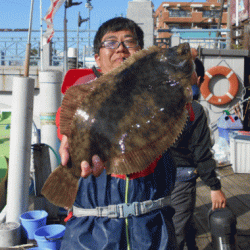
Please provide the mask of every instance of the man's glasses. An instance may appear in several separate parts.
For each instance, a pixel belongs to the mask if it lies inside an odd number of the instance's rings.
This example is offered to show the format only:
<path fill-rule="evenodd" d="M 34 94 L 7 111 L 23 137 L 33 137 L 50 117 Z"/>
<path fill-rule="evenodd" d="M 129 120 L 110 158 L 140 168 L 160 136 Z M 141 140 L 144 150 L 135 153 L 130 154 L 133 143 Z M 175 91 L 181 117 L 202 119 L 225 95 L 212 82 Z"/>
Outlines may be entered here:
<path fill-rule="evenodd" d="M 107 40 L 101 43 L 101 47 L 104 47 L 108 49 L 117 49 L 120 45 L 121 44 L 128 49 L 132 48 L 136 48 L 138 45 L 138 41 L 136 40 L 126 40 L 121 42 L 113 40 Z"/>

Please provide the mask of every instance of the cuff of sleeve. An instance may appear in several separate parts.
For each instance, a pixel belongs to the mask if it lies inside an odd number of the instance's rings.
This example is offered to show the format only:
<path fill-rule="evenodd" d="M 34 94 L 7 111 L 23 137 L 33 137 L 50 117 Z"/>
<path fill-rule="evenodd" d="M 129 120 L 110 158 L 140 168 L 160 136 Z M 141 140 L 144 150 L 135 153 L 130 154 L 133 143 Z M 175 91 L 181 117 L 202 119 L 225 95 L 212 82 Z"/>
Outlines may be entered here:
<path fill-rule="evenodd" d="M 214 191 L 216 190 L 220 190 L 221 188 L 221 183 L 219 179 L 218 180 L 214 185 L 210 186 L 210 189 Z"/>

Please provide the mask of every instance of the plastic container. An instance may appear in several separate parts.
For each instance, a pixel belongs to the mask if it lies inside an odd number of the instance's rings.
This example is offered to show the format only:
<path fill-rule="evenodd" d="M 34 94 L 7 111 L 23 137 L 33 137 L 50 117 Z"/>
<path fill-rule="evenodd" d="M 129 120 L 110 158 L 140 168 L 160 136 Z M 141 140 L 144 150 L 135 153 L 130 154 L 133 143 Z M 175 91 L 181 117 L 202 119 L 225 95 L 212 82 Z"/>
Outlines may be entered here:
<path fill-rule="evenodd" d="M 250 149 L 250 132 L 248 131 L 237 131 L 239 132 L 234 132 L 230 134 L 230 162 L 231 162 L 234 173 L 250 173 L 250 153 L 249 155 Z"/>
<path fill-rule="evenodd" d="M 65 232 L 65 226 L 60 224 L 51 224 L 53 225 L 48 225 L 40 228 L 37 230 L 36 231 L 34 235 L 36 241 L 38 245 L 38 247 L 44 248 L 48 248 L 52 250 L 59 250 L 61 245 L 61 242 Z"/>
<path fill-rule="evenodd" d="M 23 232 L 27 239 L 32 240 L 34 239 L 34 234 L 37 229 L 46 225 L 48 214 L 46 211 L 42 210 L 32 210 L 34 211 L 29 211 L 25 213 L 20 216 L 22 228 Z"/>
<path fill-rule="evenodd" d="M 6 248 L 12 246 L 19 245 L 21 241 L 21 225 L 18 223 L 12 222 L 9 222 L 0 224 L 0 247 Z"/>
<path fill-rule="evenodd" d="M 225 111 L 223 115 L 219 118 L 217 125 L 218 127 L 219 137 L 222 137 L 226 139 L 229 145 L 230 145 L 230 141 L 229 134 L 235 131 L 238 131 L 243 129 L 243 125 L 241 121 L 237 115 L 232 115 L 227 111 Z"/>

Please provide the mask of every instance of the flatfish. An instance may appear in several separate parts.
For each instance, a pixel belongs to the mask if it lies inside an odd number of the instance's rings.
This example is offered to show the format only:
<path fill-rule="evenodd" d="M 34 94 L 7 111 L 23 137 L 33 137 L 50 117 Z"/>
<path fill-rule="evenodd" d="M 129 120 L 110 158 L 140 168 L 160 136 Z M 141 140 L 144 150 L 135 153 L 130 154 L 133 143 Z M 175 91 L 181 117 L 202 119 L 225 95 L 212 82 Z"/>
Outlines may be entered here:
<path fill-rule="evenodd" d="M 80 163 L 86 159 L 90 164 L 93 155 L 98 155 L 104 162 L 107 174 L 129 174 L 142 171 L 148 167 L 157 157 L 174 144 L 186 124 L 188 113 L 186 109 L 186 104 L 191 101 L 191 76 L 194 70 L 194 66 L 189 44 L 185 43 L 172 48 L 162 49 L 155 46 L 139 51 L 128 58 L 121 66 L 93 81 L 83 85 L 72 86 L 67 90 L 62 103 L 60 119 L 61 133 L 67 135 L 69 142 L 69 149 L 71 160 L 67 166 L 60 165 L 48 178 L 43 188 L 42 193 L 48 200 L 56 205 L 71 207 L 75 199 L 81 172 Z"/>

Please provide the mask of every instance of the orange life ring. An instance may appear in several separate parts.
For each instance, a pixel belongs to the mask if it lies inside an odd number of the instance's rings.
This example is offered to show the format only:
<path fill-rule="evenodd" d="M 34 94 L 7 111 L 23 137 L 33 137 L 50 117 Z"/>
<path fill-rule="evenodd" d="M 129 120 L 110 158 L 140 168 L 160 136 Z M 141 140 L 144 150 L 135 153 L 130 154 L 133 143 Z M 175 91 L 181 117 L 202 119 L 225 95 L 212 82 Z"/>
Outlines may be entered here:
<path fill-rule="evenodd" d="M 229 68 L 222 66 L 215 66 L 217 67 L 213 67 L 206 71 L 204 79 L 204 81 L 200 87 L 200 91 L 205 100 L 212 104 L 217 105 L 223 105 L 228 103 L 232 101 L 235 97 L 237 93 L 239 88 L 239 84 L 238 79 L 235 73 Z M 221 75 L 225 76 L 228 80 L 230 84 L 229 90 L 225 95 L 221 96 L 217 96 L 213 95 L 209 89 L 209 85 L 211 78 L 215 76 L 216 75 Z"/>

